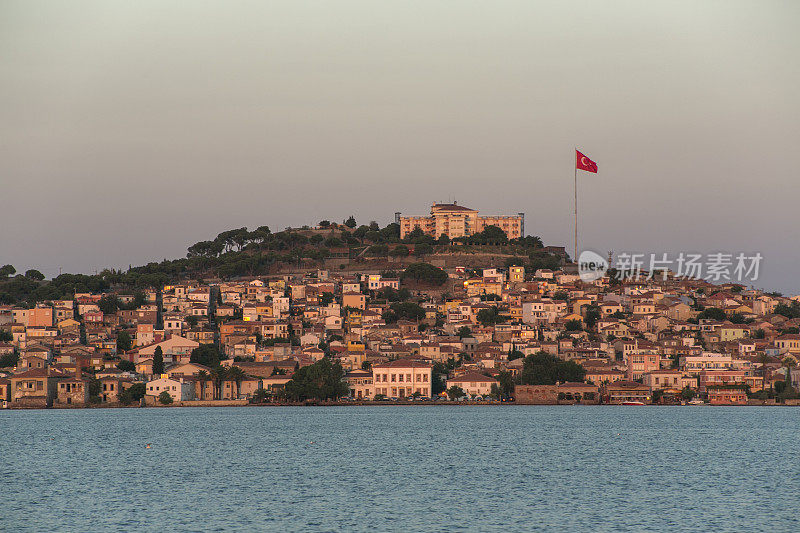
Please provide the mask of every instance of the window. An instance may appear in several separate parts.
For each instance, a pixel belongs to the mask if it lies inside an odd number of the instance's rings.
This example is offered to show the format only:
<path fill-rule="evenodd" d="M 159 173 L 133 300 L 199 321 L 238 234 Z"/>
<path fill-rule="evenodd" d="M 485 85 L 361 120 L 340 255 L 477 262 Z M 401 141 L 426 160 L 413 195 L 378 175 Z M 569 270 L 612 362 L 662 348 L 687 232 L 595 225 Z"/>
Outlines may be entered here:
<path fill-rule="evenodd" d="M 404 380 L 404 376 L 403 374 L 399 374 L 398 382 L 399 380 L 399 382 L 403 382 Z"/>
<path fill-rule="evenodd" d="M 396 376 L 395 374 L 391 374 L 391 382 L 395 382 L 396 380 Z"/>

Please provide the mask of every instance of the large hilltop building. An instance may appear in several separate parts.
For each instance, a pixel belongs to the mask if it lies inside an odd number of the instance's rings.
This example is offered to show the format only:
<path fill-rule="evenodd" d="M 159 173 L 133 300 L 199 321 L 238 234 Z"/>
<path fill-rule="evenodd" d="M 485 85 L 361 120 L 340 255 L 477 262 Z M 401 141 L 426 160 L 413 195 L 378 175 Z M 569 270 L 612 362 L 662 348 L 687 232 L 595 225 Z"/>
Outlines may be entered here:
<path fill-rule="evenodd" d="M 454 203 L 434 203 L 431 207 L 430 216 L 402 217 L 398 215 L 401 239 L 418 227 L 427 234 L 437 238 L 444 234 L 451 239 L 472 235 L 481 232 L 486 226 L 494 225 L 504 230 L 510 240 L 524 235 L 524 213 L 508 216 L 479 216 L 477 211 Z"/>

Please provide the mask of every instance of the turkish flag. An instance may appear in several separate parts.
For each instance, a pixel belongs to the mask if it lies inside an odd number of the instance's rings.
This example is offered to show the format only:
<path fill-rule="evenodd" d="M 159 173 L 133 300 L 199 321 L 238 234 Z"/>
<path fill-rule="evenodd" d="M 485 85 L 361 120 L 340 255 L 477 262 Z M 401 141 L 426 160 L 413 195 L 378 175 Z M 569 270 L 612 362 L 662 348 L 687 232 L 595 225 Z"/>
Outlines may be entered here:
<path fill-rule="evenodd" d="M 582 170 L 594 173 L 598 173 L 598 168 L 596 163 L 587 157 L 579 151 L 576 150 L 576 169 Z"/>

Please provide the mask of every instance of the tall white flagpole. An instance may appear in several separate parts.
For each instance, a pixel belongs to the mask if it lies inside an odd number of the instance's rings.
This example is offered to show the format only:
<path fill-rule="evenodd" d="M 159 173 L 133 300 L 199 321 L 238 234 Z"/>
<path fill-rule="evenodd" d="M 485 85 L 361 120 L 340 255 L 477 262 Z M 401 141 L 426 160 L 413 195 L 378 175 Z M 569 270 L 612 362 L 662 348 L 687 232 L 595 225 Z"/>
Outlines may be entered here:
<path fill-rule="evenodd" d="M 577 149 L 576 147 L 573 156 L 574 178 L 574 214 L 575 218 L 574 225 L 574 244 L 575 244 L 573 261 L 577 264 L 578 260 L 578 214 L 577 191 L 577 164 L 576 159 L 577 155 Z"/>

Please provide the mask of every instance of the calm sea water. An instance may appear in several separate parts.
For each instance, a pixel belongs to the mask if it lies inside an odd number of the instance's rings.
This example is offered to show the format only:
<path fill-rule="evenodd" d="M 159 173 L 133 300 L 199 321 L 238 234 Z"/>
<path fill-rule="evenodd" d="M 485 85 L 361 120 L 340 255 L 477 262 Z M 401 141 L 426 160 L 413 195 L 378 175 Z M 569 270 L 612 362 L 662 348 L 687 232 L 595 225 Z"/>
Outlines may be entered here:
<path fill-rule="evenodd" d="M 18 411 L 0 411 L 0 495 L 0 531 L 188 531 L 208 530 L 353 531 L 799 531 L 800 469 L 797 457 L 800 408 L 463 406 L 356 406 L 342 407 L 113 409 Z"/>

